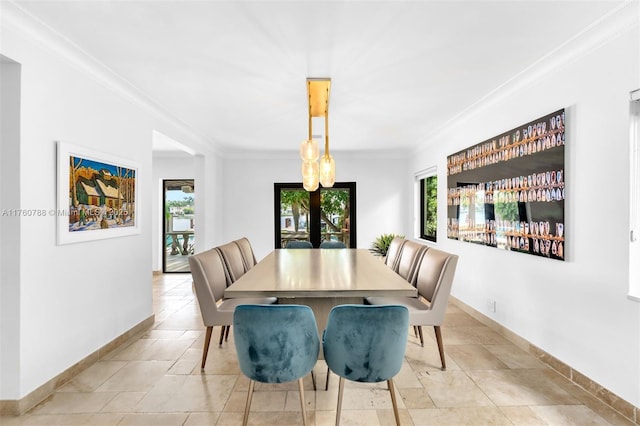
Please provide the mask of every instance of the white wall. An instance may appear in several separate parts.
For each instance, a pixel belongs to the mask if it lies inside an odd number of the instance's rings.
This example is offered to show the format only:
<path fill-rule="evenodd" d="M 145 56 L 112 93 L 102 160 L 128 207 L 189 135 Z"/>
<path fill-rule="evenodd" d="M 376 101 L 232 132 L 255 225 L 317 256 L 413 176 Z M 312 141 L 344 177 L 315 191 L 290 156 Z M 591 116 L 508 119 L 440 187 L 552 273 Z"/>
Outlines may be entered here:
<path fill-rule="evenodd" d="M 565 225 L 567 240 L 565 247 L 566 261 L 550 260 L 442 238 L 437 245 L 460 256 L 453 294 L 463 301 L 587 376 L 636 406 L 640 406 L 640 304 L 627 298 L 629 273 L 628 244 L 629 179 L 628 152 L 629 118 L 628 96 L 630 91 L 639 87 L 640 80 L 638 23 L 631 28 L 617 28 L 622 35 L 595 43 L 549 73 L 542 73 L 520 88 L 514 85 L 512 93 L 505 92 L 492 103 L 425 142 L 412 161 L 412 171 L 418 171 L 436 162 L 439 167 L 439 205 L 446 205 L 446 156 L 563 107 L 567 109 L 566 178 Z M 439 211 L 439 235 L 446 235 L 446 209 Z M 491 313 L 486 309 L 486 299 L 497 300 L 497 313 Z"/>
<path fill-rule="evenodd" d="M 251 242 L 257 258 L 260 259 L 274 249 L 274 193 L 273 184 L 279 182 L 301 182 L 300 171 L 300 161 L 297 151 L 296 141 L 292 141 L 295 151 L 289 154 L 274 155 L 258 157 L 255 153 L 247 155 L 251 158 L 225 158 L 224 163 L 224 188 L 222 205 L 224 222 L 222 233 L 223 240 L 227 241 L 246 236 Z M 372 155 L 342 153 L 333 148 L 332 153 L 336 162 L 336 180 L 345 182 L 356 181 L 357 207 L 357 248 L 368 248 L 377 235 L 384 233 L 407 233 L 407 225 L 404 220 L 405 210 L 412 208 L 405 184 L 406 159 L 394 157 L 388 154 Z"/>
<path fill-rule="evenodd" d="M 20 195 L 19 167 L 20 117 L 20 65 L 0 55 L 0 126 L 0 206 L 0 285 L 0 348 L 5 349 L 0 352 L 0 376 L 4 385 L 16 388 L 19 382 L 19 370 L 14 367 L 19 363 L 20 326 L 13 319 L 19 315 L 19 299 L 20 289 L 19 285 L 20 275 L 19 265 L 20 237 L 19 217 L 11 214 L 12 209 L 19 205 Z"/>
<path fill-rule="evenodd" d="M 137 218 L 141 225 L 141 233 L 131 236 L 65 245 L 56 245 L 56 218 L 52 215 L 19 218 L 19 240 L 15 245 L 18 272 L 6 281 L 3 267 L 2 293 L 2 324 L 12 324 L 14 333 L 2 336 L 0 400 L 18 400 L 153 314 L 151 281 L 152 189 L 152 132 L 156 129 L 188 145 L 197 146 L 203 142 L 176 123 L 172 123 L 151 105 L 131 94 L 126 85 L 93 62 L 68 46 L 64 41 L 4 2 L 2 6 L 2 54 L 21 65 L 20 151 L 10 154 L 13 158 L 5 158 L 6 150 L 2 151 L 2 162 L 13 161 L 18 167 L 19 195 L 15 198 L 2 193 L 2 207 L 45 210 L 56 209 L 56 158 L 55 141 L 62 141 L 136 161 L 139 166 Z M 8 259 L 3 246 L 3 262 Z"/>

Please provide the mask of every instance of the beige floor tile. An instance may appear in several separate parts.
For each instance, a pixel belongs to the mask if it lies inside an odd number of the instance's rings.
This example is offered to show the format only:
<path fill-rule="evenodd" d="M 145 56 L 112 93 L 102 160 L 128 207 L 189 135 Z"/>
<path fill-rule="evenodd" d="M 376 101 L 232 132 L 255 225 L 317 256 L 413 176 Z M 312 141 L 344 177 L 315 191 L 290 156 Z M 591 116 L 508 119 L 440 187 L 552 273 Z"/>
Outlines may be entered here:
<path fill-rule="evenodd" d="M 103 407 L 102 412 L 119 413 L 136 413 L 136 407 L 142 399 L 146 394 L 146 392 L 119 392 L 116 396 Z"/>
<path fill-rule="evenodd" d="M 125 415 L 119 425 L 120 426 L 182 426 L 188 417 L 188 414 L 182 413 L 160 414 L 151 414 L 145 413 L 143 414 L 129 414 Z"/>
<path fill-rule="evenodd" d="M 215 425 L 220 417 L 221 412 L 209 412 L 203 413 L 199 412 L 191 413 L 184 424 L 184 426 L 206 426 Z"/>
<path fill-rule="evenodd" d="M 295 391 L 287 391 L 286 400 L 285 404 L 284 411 L 301 411 L 299 390 Z M 305 410 L 310 411 L 315 411 L 315 392 L 304 390 Z"/>
<path fill-rule="evenodd" d="M 84 426 L 88 425 L 113 426 L 118 425 L 125 416 L 122 414 L 101 413 L 99 414 L 64 414 L 36 415 L 24 416 L 19 426 Z M 0 423 L 4 426 L 9 426 L 4 423 Z"/>
<path fill-rule="evenodd" d="M 222 411 L 232 390 L 236 380 L 236 376 L 180 375 L 178 376 L 166 376 L 160 380 L 156 384 L 145 396 L 136 407 L 137 412 L 157 412 L 161 413 L 168 412 L 213 411 Z"/>
<path fill-rule="evenodd" d="M 557 404 L 578 404 L 578 400 L 546 377 L 543 370 L 531 369 L 522 369 L 518 370 L 467 371 L 467 373 L 489 398 L 498 406 L 544 405 Z"/>
<path fill-rule="evenodd" d="M 335 424 L 336 415 L 335 406 L 333 411 L 320 411 L 316 410 L 315 415 L 316 426 L 334 426 Z"/>
<path fill-rule="evenodd" d="M 153 387 L 157 381 L 161 379 L 171 366 L 173 362 L 167 361 L 131 361 L 101 385 L 96 392 L 123 391 L 128 391 L 132 392 L 147 391 Z"/>
<path fill-rule="evenodd" d="M 537 416 L 550 425 L 575 425 L 588 426 L 586 425 L 601 426 L 610 424 L 590 409 L 581 405 L 554 405 L 552 406 L 534 406 L 530 408 Z"/>
<path fill-rule="evenodd" d="M 499 344 L 497 345 L 511 344 L 508 340 L 501 336 L 497 333 L 485 326 L 478 326 L 476 327 L 454 327 L 448 328 L 442 332 L 445 349 L 451 345 L 479 344 L 492 345 Z"/>
<path fill-rule="evenodd" d="M 537 416 L 535 412 L 528 406 L 515 406 L 513 407 L 499 407 L 503 413 L 514 425 L 525 426 L 538 426 L 547 425 L 547 423 Z"/>
<path fill-rule="evenodd" d="M 80 393 L 72 392 L 58 392 L 34 408 L 30 414 L 66 414 L 89 413 L 98 413 L 112 399 L 116 396 L 116 392 L 94 392 L 90 393 L 84 392 Z"/>
<path fill-rule="evenodd" d="M 410 414 L 415 426 L 424 425 L 453 426 L 459 426 L 463 425 L 467 426 L 506 425 L 513 425 L 497 407 L 465 407 L 461 408 L 425 409 L 421 410 L 410 410 Z"/>
<path fill-rule="evenodd" d="M 365 410 L 345 409 L 343 405 L 343 407 L 340 418 L 340 425 L 347 426 L 375 426 L 380 425 L 380 422 L 377 411 L 374 409 Z"/>
<path fill-rule="evenodd" d="M 270 390 L 268 391 L 254 391 L 250 408 L 251 412 L 268 412 L 273 411 L 282 412 L 284 411 L 287 395 L 287 391 L 278 391 Z"/>
<path fill-rule="evenodd" d="M 392 409 L 388 410 L 377 410 L 377 413 L 380 425 L 383 426 L 390 425 L 388 426 L 396 425 L 395 417 L 394 413 Z M 403 426 L 409 426 L 413 425 L 413 421 L 409 412 L 407 409 L 399 409 L 400 423 Z"/>
<path fill-rule="evenodd" d="M 127 364 L 127 361 L 98 361 L 76 376 L 59 389 L 58 392 L 90 392 L 95 390 Z"/>
<path fill-rule="evenodd" d="M 422 386 L 421 382 L 417 377 L 410 364 L 406 360 L 404 361 L 400 371 L 393 379 L 396 388 L 421 388 Z"/>
<path fill-rule="evenodd" d="M 422 376 L 420 379 L 436 407 L 442 408 L 447 407 L 471 407 L 490 406 L 494 405 L 485 394 L 464 372 L 448 371 L 444 371 Z"/>
<path fill-rule="evenodd" d="M 534 368 L 541 369 L 546 367 L 542 362 L 532 355 L 511 344 L 506 345 L 485 345 L 485 349 L 494 355 L 510 368 L 514 369 L 529 368 Z"/>
<path fill-rule="evenodd" d="M 124 361 L 141 360 L 141 355 L 145 349 L 154 344 L 156 340 L 148 339 L 140 339 L 120 348 L 115 350 L 105 356 L 103 360 L 117 360 Z"/>
<path fill-rule="evenodd" d="M 143 360 L 158 360 L 156 361 L 169 360 L 174 361 L 184 354 L 188 350 L 195 339 L 184 339 L 172 340 L 161 339 L 155 340 L 154 344 L 142 351 L 138 359 Z"/>
<path fill-rule="evenodd" d="M 458 312 L 446 312 L 442 327 L 446 330 L 451 327 L 480 327 L 485 326 L 474 318 L 468 314 L 459 310 Z"/>
<path fill-rule="evenodd" d="M 482 345 L 452 345 L 447 348 L 447 355 L 451 357 L 461 369 L 465 370 L 490 370 L 505 369 L 509 367 L 489 351 Z"/>
<path fill-rule="evenodd" d="M 438 348 L 434 340 L 433 344 L 428 344 L 425 341 L 425 347 L 421 347 L 420 345 L 414 345 L 408 344 L 405 354 L 406 359 L 416 374 L 421 374 L 433 371 L 441 371 L 442 367 Z M 460 368 L 455 361 L 448 354 L 448 348 L 446 340 L 445 343 L 445 359 L 447 370 L 460 370 Z"/>
<path fill-rule="evenodd" d="M 140 339 L 155 339 L 153 340 L 159 339 L 174 340 L 181 339 L 186 334 L 184 330 L 165 330 L 151 329 L 142 335 Z M 199 336 L 195 336 L 196 339 Z"/>
<path fill-rule="evenodd" d="M 391 395 L 387 387 L 386 382 L 374 383 L 356 384 L 352 382 L 346 382 L 344 389 L 342 406 L 343 410 L 361 410 L 392 409 Z M 396 396 L 399 408 L 405 408 L 404 403 L 396 388 Z M 336 398 L 333 402 L 337 405 L 337 391 Z"/>
<path fill-rule="evenodd" d="M 434 404 L 426 389 L 422 388 L 412 388 L 408 389 L 398 389 L 405 406 L 409 409 L 416 409 L 435 408 Z"/>

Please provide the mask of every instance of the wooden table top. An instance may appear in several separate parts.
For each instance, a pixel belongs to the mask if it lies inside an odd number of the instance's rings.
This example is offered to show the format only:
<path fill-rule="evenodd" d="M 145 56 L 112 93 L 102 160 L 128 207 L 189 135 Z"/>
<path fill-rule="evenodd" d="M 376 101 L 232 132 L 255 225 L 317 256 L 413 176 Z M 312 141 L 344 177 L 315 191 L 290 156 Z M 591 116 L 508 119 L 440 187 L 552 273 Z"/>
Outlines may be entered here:
<path fill-rule="evenodd" d="M 417 297 L 417 291 L 414 287 L 383 263 L 381 259 L 374 256 L 366 249 L 276 249 L 225 290 L 225 298 L 276 296 L 280 298 L 307 297 L 317 298 L 338 297 L 401 296 Z"/>

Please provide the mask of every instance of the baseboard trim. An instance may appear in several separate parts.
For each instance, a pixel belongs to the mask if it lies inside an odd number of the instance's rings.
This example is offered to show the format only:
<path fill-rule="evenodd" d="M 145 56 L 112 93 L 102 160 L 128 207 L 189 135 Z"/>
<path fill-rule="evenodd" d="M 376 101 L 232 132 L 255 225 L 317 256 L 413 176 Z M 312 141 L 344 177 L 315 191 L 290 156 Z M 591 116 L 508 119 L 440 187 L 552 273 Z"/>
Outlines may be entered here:
<path fill-rule="evenodd" d="M 147 318 L 103 346 L 31 392 L 24 397 L 18 400 L 0 400 L 0 415 L 19 416 L 23 414 L 44 400 L 52 394 L 59 388 L 78 374 L 130 339 L 136 338 L 141 334 L 145 332 L 153 326 L 155 319 L 155 315 L 152 315 Z"/>
<path fill-rule="evenodd" d="M 521 349 L 535 356 L 544 363 L 557 372 L 578 386 L 634 423 L 640 424 L 640 408 L 624 400 L 615 394 L 545 351 L 537 347 L 500 324 L 451 295 L 450 301 L 459 308 L 493 330 L 501 335 Z"/>

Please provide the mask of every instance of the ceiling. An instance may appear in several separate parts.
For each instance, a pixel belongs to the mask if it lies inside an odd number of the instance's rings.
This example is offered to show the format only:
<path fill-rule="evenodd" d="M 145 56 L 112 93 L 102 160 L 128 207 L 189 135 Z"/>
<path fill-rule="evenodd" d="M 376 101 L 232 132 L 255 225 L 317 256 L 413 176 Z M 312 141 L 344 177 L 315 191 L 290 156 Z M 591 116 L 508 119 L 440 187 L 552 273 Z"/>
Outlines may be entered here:
<path fill-rule="evenodd" d="M 18 5 L 67 38 L 143 92 L 159 106 L 222 151 L 263 150 L 295 150 L 308 133 L 306 77 L 331 77 L 329 132 L 332 151 L 389 150 L 410 150 L 469 108 L 624 2 L 620 1 L 482 1 L 223 1 L 189 0 L 50 1 L 17 1 Z M 176 145 L 164 142 L 155 149 L 175 149 Z M 323 133 L 323 126 L 314 122 L 313 134 Z"/>

